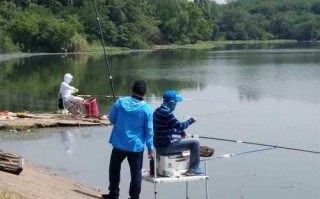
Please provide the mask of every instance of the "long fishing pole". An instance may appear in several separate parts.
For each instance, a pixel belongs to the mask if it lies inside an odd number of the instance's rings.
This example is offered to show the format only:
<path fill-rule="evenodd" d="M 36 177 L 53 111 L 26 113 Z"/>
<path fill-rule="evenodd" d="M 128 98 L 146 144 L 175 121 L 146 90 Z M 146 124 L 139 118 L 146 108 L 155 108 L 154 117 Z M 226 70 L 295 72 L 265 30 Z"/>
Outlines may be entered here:
<path fill-rule="evenodd" d="M 221 141 L 231 142 L 247 144 L 262 146 L 277 148 L 289 150 L 293 150 L 303 152 L 311 153 L 320 154 L 320 152 L 318 151 L 308 150 L 296 148 L 282 146 L 276 145 L 266 144 L 262 143 L 252 142 L 237 140 L 228 139 L 212 137 L 204 136 L 192 135 L 192 137 L 196 137 L 205 139 L 209 139 Z"/>
<path fill-rule="evenodd" d="M 260 149 L 247 151 L 235 153 L 226 154 L 222 155 L 209 158 L 206 158 L 200 160 L 202 161 L 206 161 L 216 159 L 225 158 L 229 158 L 234 156 L 247 154 L 259 152 L 275 149 L 274 147 L 268 147 L 266 148 Z"/>
<path fill-rule="evenodd" d="M 108 60 L 106 51 L 105 46 L 105 42 L 103 36 L 102 30 L 99 17 L 98 15 L 96 2 L 97 1 L 93 0 L 95 13 L 96 13 L 96 17 L 99 28 L 101 40 L 102 45 L 104 53 L 104 59 L 107 66 L 109 77 L 110 84 L 113 96 L 113 100 L 116 101 L 116 98 L 114 88 L 111 72 L 110 67 L 109 61 Z"/>

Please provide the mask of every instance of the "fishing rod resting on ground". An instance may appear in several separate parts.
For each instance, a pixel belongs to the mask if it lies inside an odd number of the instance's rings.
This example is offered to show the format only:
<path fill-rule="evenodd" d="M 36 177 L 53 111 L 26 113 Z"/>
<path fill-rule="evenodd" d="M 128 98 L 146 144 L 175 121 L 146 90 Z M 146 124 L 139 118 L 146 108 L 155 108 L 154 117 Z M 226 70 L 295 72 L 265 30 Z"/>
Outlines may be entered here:
<path fill-rule="evenodd" d="M 112 77 L 111 73 L 110 66 L 107 55 L 105 47 L 105 42 L 103 36 L 102 30 L 99 17 L 98 16 L 96 1 L 94 0 L 93 0 L 95 13 L 96 13 L 96 17 L 99 28 L 101 40 L 102 48 L 103 46 L 104 55 L 104 59 L 106 63 L 108 71 L 110 84 L 113 96 L 113 100 L 116 101 L 116 98 L 114 88 Z"/>
<path fill-rule="evenodd" d="M 227 139 L 221 138 L 212 137 L 204 136 L 195 135 L 191 135 L 191 137 L 206 139 L 216 140 L 221 141 L 231 142 L 247 144 L 262 146 L 277 148 L 281 149 L 292 150 L 303 152 L 311 153 L 320 154 L 320 152 L 318 151 L 308 150 L 296 148 L 282 146 L 276 145 L 267 144 L 254 142 L 250 142 L 238 140 Z"/>

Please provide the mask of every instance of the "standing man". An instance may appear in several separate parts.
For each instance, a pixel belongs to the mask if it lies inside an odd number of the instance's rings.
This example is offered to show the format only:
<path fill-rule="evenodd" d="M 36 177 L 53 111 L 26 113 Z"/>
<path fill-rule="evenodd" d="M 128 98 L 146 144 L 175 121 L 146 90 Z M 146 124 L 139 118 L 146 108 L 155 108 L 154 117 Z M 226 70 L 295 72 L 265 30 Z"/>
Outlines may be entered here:
<path fill-rule="evenodd" d="M 177 94 L 177 92 L 173 90 L 166 90 L 163 95 L 163 103 L 160 107 L 156 109 L 153 115 L 154 139 L 154 143 L 157 153 L 164 155 L 171 153 L 182 152 L 180 151 L 190 150 L 190 162 L 188 172 L 187 170 L 186 175 L 204 175 L 204 173 L 199 166 L 200 159 L 199 146 L 199 141 L 195 139 L 180 139 L 185 137 L 186 135 L 184 131 L 186 129 L 192 124 L 196 121 L 193 117 L 184 122 L 180 122 L 172 113 L 176 106 L 177 102 L 182 102 L 183 98 Z M 182 138 L 174 138 L 173 135 L 180 135 Z"/>
<path fill-rule="evenodd" d="M 123 97 L 118 99 L 114 104 L 109 114 L 109 119 L 113 126 L 113 127 L 109 142 L 113 147 L 110 160 L 109 171 L 109 194 L 102 194 L 102 199 L 118 199 L 120 191 L 119 185 L 120 181 L 120 175 L 121 165 L 124 159 L 127 158 L 130 168 L 131 178 L 129 194 L 132 199 L 138 199 L 141 191 L 142 176 L 141 169 L 142 171 L 144 146 L 147 145 L 149 157 L 152 157 L 154 148 L 153 141 L 152 108 L 143 100 L 143 96 L 146 94 L 147 88 L 146 83 L 140 79 L 134 82 L 132 89 L 132 96 Z"/>

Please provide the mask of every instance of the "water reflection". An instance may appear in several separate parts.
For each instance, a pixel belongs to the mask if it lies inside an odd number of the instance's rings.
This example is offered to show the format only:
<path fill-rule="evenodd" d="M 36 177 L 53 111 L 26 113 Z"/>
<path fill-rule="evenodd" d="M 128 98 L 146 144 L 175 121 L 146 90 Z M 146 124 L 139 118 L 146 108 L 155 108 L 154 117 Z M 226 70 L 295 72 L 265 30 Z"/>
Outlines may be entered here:
<path fill-rule="evenodd" d="M 255 101 L 265 97 L 284 97 L 289 95 L 280 95 L 284 92 L 290 92 L 291 84 L 300 92 L 292 92 L 290 96 L 298 99 L 302 97 L 306 100 L 319 102 L 319 97 L 314 96 L 319 89 L 319 78 L 320 73 L 319 64 L 320 60 L 319 51 L 319 46 L 312 44 L 302 44 L 310 46 L 303 48 L 299 45 L 290 44 L 286 46 L 281 45 L 269 47 L 265 49 L 256 49 L 260 46 L 244 47 L 248 50 L 243 50 L 221 51 L 195 50 L 175 50 L 147 52 L 139 52 L 117 55 L 109 55 L 116 95 L 126 95 L 131 92 L 129 83 L 137 79 L 145 79 L 149 85 L 148 96 L 160 96 L 165 89 L 186 90 L 196 90 L 204 91 L 209 85 L 230 87 L 238 90 L 238 100 Z M 96 97 L 103 113 L 107 112 L 112 103 L 112 98 L 105 97 L 112 94 L 104 59 L 102 54 L 66 54 L 58 55 L 45 55 L 28 57 L 0 62 L 0 85 L 2 102 L 0 106 L 0 110 L 43 112 L 54 112 L 58 109 L 57 102 L 57 94 L 62 76 L 66 73 L 72 73 L 75 77 L 74 87 L 80 88 L 79 94 L 89 94 Z M 274 92 L 274 86 L 280 86 L 279 94 Z"/>
<path fill-rule="evenodd" d="M 74 141 L 74 137 L 72 133 L 68 130 L 62 130 L 60 131 L 61 139 L 62 143 L 66 152 L 71 153 L 73 152 L 73 146 L 75 139 Z"/>

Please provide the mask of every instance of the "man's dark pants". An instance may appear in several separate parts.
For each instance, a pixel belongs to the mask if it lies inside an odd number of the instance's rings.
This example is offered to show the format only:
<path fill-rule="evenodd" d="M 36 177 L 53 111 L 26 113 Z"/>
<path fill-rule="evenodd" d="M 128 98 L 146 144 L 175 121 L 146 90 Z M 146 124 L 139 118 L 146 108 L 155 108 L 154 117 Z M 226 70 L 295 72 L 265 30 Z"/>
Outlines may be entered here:
<path fill-rule="evenodd" d="M 143 161 L 143 151 L 141 152 L 133 152 L 125 151 L 115 148 L 113 148 L 111 155 L 109 170 L 109 187 L 110 195 L 114 196 L 118 196 L 120 191 L 119 185 L 120 183 L 120 178 L 121 164 L 126 157 L 127 157 L 130 168 L 131 178 L 129 194 L 132 199 L 138 199 L 141 191 L 141 187 L 142 175 L 141 173 Z"/>

